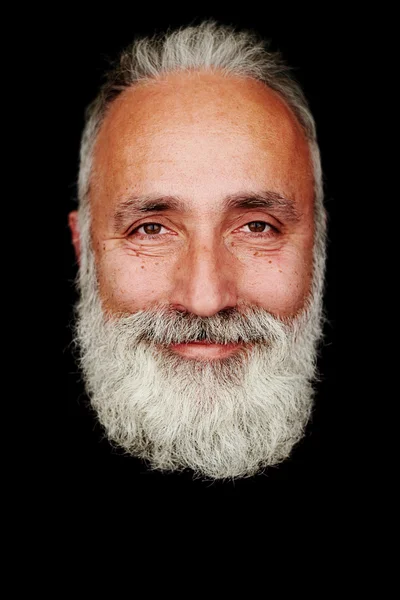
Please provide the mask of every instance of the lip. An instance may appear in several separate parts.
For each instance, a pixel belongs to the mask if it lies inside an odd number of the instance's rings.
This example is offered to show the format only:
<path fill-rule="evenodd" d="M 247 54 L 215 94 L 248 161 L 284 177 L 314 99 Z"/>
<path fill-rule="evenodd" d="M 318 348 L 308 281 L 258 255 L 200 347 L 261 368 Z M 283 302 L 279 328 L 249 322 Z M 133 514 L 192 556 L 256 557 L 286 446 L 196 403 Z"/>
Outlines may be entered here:
<path fill-rule="evenodd" d="M 190 343 L 172 344 L 170 346 L 171 350 L 178 354 L 187 358 L 191 358 L 201 360 L 210 360 L 218 358 L 224 358 L 230 356 L 243 347 L 244 343 L 234 343 L 224 344 L 212 343 L 205 341 L 199 341 Z"/>

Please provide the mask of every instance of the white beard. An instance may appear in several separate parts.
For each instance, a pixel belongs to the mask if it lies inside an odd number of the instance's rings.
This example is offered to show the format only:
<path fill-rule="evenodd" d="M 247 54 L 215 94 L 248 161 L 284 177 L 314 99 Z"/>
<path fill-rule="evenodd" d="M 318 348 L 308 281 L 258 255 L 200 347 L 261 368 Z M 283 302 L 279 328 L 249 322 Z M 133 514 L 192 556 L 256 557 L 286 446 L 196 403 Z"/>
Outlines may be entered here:
<path fill-rule="evenodd" d="M 323 274 L 321 269 L 306 308 L 294 318 L 284 321 L 259 308 L 244 304 L 207 318 L 172 310 L 167 306 L 157 305 L 148 310 L 126 315 L 104 315 L 99 296 L 93 254 L 88 246 L 80 279 L 81 297 L 77 307 L 76 339 L 81 353 L 81 364 L 89 397 L 110 440 L 133 455 L 147 460 L 153 469 L 176 471 L 189 468 L 199 477 L 215 479 L 251 476 L 262 469 L 286 459 L 303 434 L 312 409 L 317 344 L 321 337 L 322 311 L 321 291 Z M 172 352 L 166 345 L 197 339 L 202 335 L 219 343 L 241 340 L 248 343 L 248 347 L 227 358 L 210 361 L 187 359 Z"/>

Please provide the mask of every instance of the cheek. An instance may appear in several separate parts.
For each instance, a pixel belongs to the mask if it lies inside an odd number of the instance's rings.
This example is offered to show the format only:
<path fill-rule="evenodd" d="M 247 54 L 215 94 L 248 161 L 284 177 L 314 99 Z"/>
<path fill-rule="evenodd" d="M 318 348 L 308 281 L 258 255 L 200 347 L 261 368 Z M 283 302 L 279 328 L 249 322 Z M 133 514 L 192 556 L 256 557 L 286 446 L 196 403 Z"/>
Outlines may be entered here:
<path fill-rule="evenodd" d="M 182 262 L 182 257 L 178 260 L 178 253 L 174 256 L 146 256 L 139 253 L 127 253 L 118 248 L 105 248 L 96 253 L 100 295 L 104 308 L 113 311 L 135 312 L 160 302 L 167 304 Z M 273 314 L 284 317 L 296 314 L 303 306 L 310 289 L 312 274 L 312 251 L 305 252 L 297 248 L 287 248 L 275 254 L 258 252 L 240 256 L 240 269 L 231 273 L 237 294 L 237 298 L 264 308 Z"/>
<path fill-rule="evenodd" d="M 115 311 L 119 310 L 131 312 L 147 308 L 150 304 L 164 301 L 168 288 L 167 262 L 161 258 L 156 258 L 149 261 L 139 256 L 116 256 L 111 253 L 100 260 L 98 268 L 100 296 L 105 307 Z"/>
<path fill-rule="evenodd" d="M 292 316 L 302 309 L 310 290 L 312 277 L 312 253 L 303 254 L 294 250 L 288 250 L 277 256 L 260 256 L 244 269 L 244 287 L 247 296 L 246 300 L 264 308 L 274 314 L 281 317 Z"/>

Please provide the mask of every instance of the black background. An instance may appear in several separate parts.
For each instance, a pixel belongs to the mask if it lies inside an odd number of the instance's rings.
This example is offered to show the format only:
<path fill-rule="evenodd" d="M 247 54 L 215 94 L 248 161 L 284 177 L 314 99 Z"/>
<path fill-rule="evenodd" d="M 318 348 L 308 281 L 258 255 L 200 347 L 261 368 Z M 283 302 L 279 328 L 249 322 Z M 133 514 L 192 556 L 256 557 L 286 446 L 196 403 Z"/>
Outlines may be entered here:
<path fill-rule="evenodd" d="M 311 10 L 272 6 L 261 9 L 249 3 L 244 10 L 205 10 L 204 4 L 200 9 L 178 10 L 171 7 L 137 12 L 117 5 L 85 17 L 70 8 L 58 11 L 51 26 L 38 42 L 43 57 L 52 56 L 47 68 L 39 73 L 38 96 L 45 113 L 39 127 L 48 137 L 47 173 L 41 199 L 45 221 L 56 238 L 54 248 L 60 248 L 61 253 L 46 249 L 43 274 L 48 286 L 49 272 L 53 283 L 47 299 L 48 306 L 45 351 L 41 356 L 37 377 L 42 390 L 44 414 L 44 433 L 39 432 L 32 453 L 37 469 L 46 482 L 71 503 L 80 503 L 82 497 L 124 498 L 124 505 L 139 499 L 191 497 L 206 499 L 246 498 L 264 501 L 276 495 L 288 497 L 313 497 L 315 505 L 336 493 L 345 494 L 349 474 L 357 469 L 357 457 L 352 455 L 347 437 L 352 398 L 351 386 L 339 391 L 337 368 L 337 264 L 340 251 L 338 213 L 346 198 L 349 176 L 344 166 L 349 140 L 347 118 L 352 99 L 353 70 L 357 61 L 357 48 L 348 46 L 350 22 L 344 12 L 339 13 L 332 6 Z M 285 463 L 258 476 L 233 482 L 206 482 L 195 480 L 190 472 L 179 474 L 163 474 L 152 472 L 140 461 L 124 456 L 108 444 L 87 405 L 79 375 L 70 352 L 72 307 L 76 299 L 73 282 L 77 272 L 67 224 L 68 212 L 75 208 L 79 145 L 85 107 L 95 96 L 110 58 L 114 58 L 136 35 L 149 34 L 172 27 L 199 22 L 205 18 L 213 18 L 219 22 L 252 29 L 271 41 L 271 48 L 280 50 L 304 89 L 316 122 L 323 167 L 326 202 L 329 214 L 329 235 L 326 302 L 327 323 L 319 360 L 321 376 L 313 419 L 303 440 Z M 38 274 L 35 286 L 41 290 L 41 280 Z M 60 309 L 54 318 L 54 304 Z"/>

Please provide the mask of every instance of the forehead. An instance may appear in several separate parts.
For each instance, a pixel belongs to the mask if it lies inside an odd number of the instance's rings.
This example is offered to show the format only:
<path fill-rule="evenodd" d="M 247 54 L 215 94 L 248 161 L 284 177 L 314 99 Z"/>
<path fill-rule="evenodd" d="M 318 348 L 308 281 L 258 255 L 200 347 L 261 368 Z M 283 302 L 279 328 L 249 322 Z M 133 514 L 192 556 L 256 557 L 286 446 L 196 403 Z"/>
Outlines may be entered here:
<path fill-rule="evenodd" d="M 219 198 L 249 188 L 269 189 L 309 203 L 313 195 L 313 176 L 308 145 L 301 127 L 290 109 L 277 93 L 258 82 L 247 78 L 232 77 L 210 72 L 171 73 L 158 79 L 136 85 L 124 91 L 110 106 L 96 141 L 91 186 L 91 201 L 94 207 L 111 207 L 126 195 L 160 193 L 180 196 L 205 205 L 215 203 Z"/>

